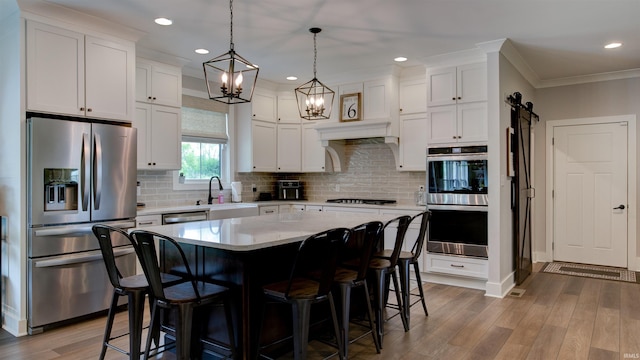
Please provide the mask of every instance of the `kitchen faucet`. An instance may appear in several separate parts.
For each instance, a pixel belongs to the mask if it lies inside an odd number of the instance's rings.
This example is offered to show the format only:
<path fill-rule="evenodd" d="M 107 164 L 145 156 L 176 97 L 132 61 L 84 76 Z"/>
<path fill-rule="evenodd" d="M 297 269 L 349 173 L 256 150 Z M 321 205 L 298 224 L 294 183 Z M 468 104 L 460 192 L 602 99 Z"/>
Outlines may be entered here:
<path fill-rule="evenodd" d="M 208 204 L 212 204 L 213 203 L 213 199 L 211 189 L 211 185 L 212 181 L 214 178 L 217 179 L 219 185 L 219 189 L 220 191 L 224 189 L 223 188 L 219 177 L 218 176 L 214 176 L 210 178 L 209 185 L 209 191 L 208 200 Z"/>

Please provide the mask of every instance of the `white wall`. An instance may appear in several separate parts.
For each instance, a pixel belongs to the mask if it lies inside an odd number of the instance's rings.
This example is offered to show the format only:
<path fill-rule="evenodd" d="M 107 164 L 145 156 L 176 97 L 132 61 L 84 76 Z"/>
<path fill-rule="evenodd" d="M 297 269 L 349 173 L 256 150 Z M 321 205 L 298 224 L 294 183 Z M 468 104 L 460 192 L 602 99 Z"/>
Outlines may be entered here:
<path fill-rule="evenodd" d="M 541 124 L 536 128 L 535 159 L 535 174 L 534 185 L 537 193 L 534 217 L 538 219 L 534 225 L 533 251 L 541 253 L 551 253 L 546 249 L 545 234 L 545 197 L 546 189 L 545 182 L 546 176 L 545 165 L 545 139 L 546 135 L 545 126 L 546 121 L 580 118 L 634 114 L 640 118 L 640 78 L 632 78 L 575 85 L 537 89 L 534 111 L 540 116 Z M 634 184 L 637 193 L 638 183 Z M 640 245 L 635 248 L 640 250 Z M 639 158 L 637 153 L 635 158 Z"/>
<path fill-rule="evenodd" d="M 21 30 L 23 26 L 17 6 L 9 0 L 0 3 L 0 13 L 7 16 L 0 20 L 0 84 L 2 88 L 0 92 L 0 215 L 8 217 L 7 241 L 2 246 L 2 283 L 3 287 L 2 298 L 3 328 L 15 335 L 26 334 L 26 275 L 25 271 L 26 251 L 26 235 L 24 229 L 26 211 L 24 211 L 25 195 L 25 149 L 24 142 L 26 130 L 22 91 L 24 81 L 21 68 L 23 51 L 21 38 L 25 35 Z"/>

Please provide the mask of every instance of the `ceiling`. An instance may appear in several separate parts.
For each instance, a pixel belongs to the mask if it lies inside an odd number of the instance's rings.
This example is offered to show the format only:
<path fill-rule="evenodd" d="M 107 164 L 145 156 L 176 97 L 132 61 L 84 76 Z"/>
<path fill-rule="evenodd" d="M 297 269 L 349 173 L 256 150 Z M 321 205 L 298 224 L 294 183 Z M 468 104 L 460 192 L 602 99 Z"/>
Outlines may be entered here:
<path fill-rule="evenodd" d="M 313 74 L 313 36 L 307 29 L 315 26 L 323 29 L 317 39 L 317 74 L 319 79 L 396 65 L 403 67 L 423 64 L 440 55 L 477 49 L 477 44 L 508 38 L 538 80 L 545 81 L 640 69 L 640 0 L 317 0 L 235 0 L 233 4 L 233 39 L 237 53 L 260 66 L 260 78 L 279 83 L 287 83 L 286 76 L 297 76 L 296 85 L 311 79 Z M 228 0 L 106 0 L 98 1 L 76 0 L 17 0 L 22 9 L 36 9 L 43 4 L 63 6 L 140 31 L 141 36 L 137 42 L 138 51 L 149 50 L 180 59 L 185 74 L 200 74 L 202 62 L 228 51 L 230 38 L 230 16 Z M 173 26 L 161 26 L 154 23 L 156 16 L 173 19 Z M 612 41 L 623 42 L 623 47 L 606 51 L 603 45 Z M 199 55 L 193 51 L 198 48 L 210 49 L 209 55 Z M 403 63 L 394 63 L 393 58 L 405 55 L 409 60 Z"/>

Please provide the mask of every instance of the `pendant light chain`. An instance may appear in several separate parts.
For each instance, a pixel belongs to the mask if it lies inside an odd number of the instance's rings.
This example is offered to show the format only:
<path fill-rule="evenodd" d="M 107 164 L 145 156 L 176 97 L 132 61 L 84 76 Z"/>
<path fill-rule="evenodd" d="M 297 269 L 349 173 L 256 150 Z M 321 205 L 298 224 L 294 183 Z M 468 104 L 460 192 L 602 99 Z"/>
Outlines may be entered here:
<path fill-rule="evenodd" d="M 233 51 L 234 46 L 233 41 L 233 0 L 230 0 L 229 4 L 230 12 L 230 47 Z"/>
<path fill-rule="evenodd" d="M 317 33 L 314 33 L 314 62 L 313 69 L 314 79 L 317 78 L 316 73 L 317 55 L 317 48 L 316 39 Z"/>

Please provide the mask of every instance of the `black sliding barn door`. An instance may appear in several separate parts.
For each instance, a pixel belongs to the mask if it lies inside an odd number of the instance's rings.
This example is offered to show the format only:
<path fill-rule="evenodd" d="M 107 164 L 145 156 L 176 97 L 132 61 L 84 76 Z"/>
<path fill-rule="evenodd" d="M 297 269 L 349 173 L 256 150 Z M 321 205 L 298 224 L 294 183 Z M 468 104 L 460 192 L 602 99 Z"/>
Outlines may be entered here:
<path fill-rule="evenodd" d="M 532 122 L 539 120 L 537 115 L 532 111 L 534 105 L 530 102 L 521 104 L 522 96 L 517 92 L 508 97 L 507 101 L 512 106 L 511 113 L 511 126 L 513 130 L 510 136 L 511 148 L 513 162 L 512 167 L 511 198 L 512 202 L 513 222 L 514 260 L 516 286 L 520 284 L 532 273 L 531 212 L 531 202 L 536 193 L 532 186 L 531 169 L 531 148 Z"/>

